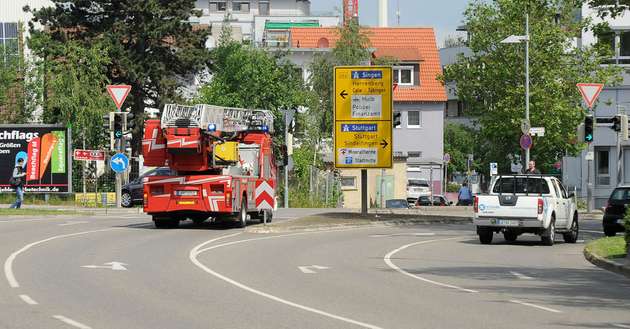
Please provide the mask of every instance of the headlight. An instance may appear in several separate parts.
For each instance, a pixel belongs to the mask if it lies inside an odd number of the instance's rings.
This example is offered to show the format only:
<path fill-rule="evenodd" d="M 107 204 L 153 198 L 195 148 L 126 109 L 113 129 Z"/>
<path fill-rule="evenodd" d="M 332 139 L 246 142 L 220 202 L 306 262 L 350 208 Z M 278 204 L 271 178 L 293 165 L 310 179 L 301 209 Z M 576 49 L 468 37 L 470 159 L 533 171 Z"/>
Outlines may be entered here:
<path fill-rule="evenodd" d="M 176 190 L 175 193 L 176 196 L 196 196 L 198 195 L 198 191 L 196 190 Z"/>

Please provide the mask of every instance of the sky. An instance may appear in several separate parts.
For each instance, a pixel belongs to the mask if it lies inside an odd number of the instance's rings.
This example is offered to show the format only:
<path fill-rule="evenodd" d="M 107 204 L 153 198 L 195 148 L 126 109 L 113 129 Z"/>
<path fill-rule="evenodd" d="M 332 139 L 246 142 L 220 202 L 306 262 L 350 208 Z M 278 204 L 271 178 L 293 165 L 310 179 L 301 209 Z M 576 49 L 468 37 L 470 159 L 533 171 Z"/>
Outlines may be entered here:
<path fill-rule="evenodd" d="M 400 9 L 400 26 L 433 27 L 436 32 L 438 46 L 442 46 L 443 41 L 448 35 L 458 36 L 463 34 L 456 31 L 457 26 L 462 25 L 463 13 L 469 1 L 467 0 L 389 0 L 389 26 L 398 26 L 397 22 L 396 13 L 397 5 Z M 378 26 L 378 0 L 359 0 L 359 20 L 361 25 L 374 26 Z M 333 13 L 340 14 L 342 6 L 342 0 L 311 0 L 311 14 Z"/>

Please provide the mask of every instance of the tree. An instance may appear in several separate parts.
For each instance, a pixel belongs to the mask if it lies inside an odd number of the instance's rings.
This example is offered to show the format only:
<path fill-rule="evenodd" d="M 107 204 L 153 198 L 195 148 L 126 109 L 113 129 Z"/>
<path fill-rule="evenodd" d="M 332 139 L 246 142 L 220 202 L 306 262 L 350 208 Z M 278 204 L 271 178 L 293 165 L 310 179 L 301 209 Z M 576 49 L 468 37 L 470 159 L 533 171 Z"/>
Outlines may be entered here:
<path fill-rule="evenodd" d="M 197 102 L 203 103 L 226 106 L 269 110 L 273 112 L 276 120 L 274 120 L 275 130 L 280 132 L 284 131 L 284 117 L 281 109 L 294 109 L 305 104 L 307 96 L 300 71 L 288 61 L 284 53 L 279 52 L 274 53 L 247 45 L 231 40 L 228 29 L 223 29 L 218 46 L 211 51 L 212 80 L 201 88 Z M 283 134 L 277 134 L 276 145 L 284 142 Z"/>
<path fill-rule="evenodd" d="M 444 128 L 444 152 L 450 154 L 449 172 L 466 172 L 468 168 L 467 164 L 468 154 L 477 154 L 477 149 L 476 138 L 477 133 L 474 129 L 463 126 L 459 124 L 447 123 Z M 478 163 L 474 163 L 471 169 L 480 170 Z"/>
<path fill-rule="evenodd" d="M 198 14 L 194 10 L 195 0 L 173 0 L 169 1 L 151 0 L 142 1 L 128 0 L 53 0 L 54 6 L 37 10 L 25 9 L 34 15 L 30 28 L 33 39 L 45 33 L 50 37 L 37 47 L 33 47 L 33 51 L 38 57 L 51 60 L 63 60 L 63 53 L 55 52 L 62 44 L 72 41 L 87 49 L 96 44 L 103 44 L 110 60 L 106 67 L 106 77 L 114 84 L 128 84 L 133 87 L 125 104 L 131 108 L 139 123 L 142 119 L 145 106 L 161 107 L 164 103 L 177 100 L 176 90 L 182 83 L 180 78 L 204 69 L 207 58 L 205 43 L 209 31 L 202 29 L 193 30 L 188 20 L 192 16 Z M 133 146 L 135 155 L 140 148 L 141 129 L 135 129 Z M 39 23 L 43 28 L 38 30 L 33 23 Z M 49 104 L 45 104 L 44 110 L 48 109 Z"/>
<path fill-rule="evenodd" d="M 609 85 L 619 82 L 619 69 L 613 66 L 600 66 L 610 55 L 610 50 L 600 45 L 579 49 L 572 46 L 573 39 L 582 29 L 589 28 L 587 20 L 575 21 L 574 9 L 582 1 L 529 1 L 495 0 L 488 2 L 476 1 L 470 4 L 465 12 L 465 23 L 471 36 L 469 46 L 473 54 L 469 57 L 460 56 L 456 64 L 448 66 L 445 70 L 444 80 L 456 82 L 458 97 L 466 103 L 471 114 L 477 117 L 480 127 L 479 142 L 485 169 L 489 162 L 498 162 L 503 171 L 509 171 L 508 154 L 520 153 L 519 140 L 521 133 L 520 124 L 524 117 L 524 50 L 522 46 L 511 44 L 500 44 L 501 40 L 510 35 L 521 35 L 524 31 L 524 13 L 529 12 L 531 37 L 530 46 L 530 89 L 531 93 L 530 120 L 532 126 L 544 126 L 546 130 L 545 136 L 535 139 L 531 155 L 544 170 L 549 170 L 552 164 L 566 154 L 576 154 L 583 146 L 569 141 L 576 141 L 576 128 L 584 116 L 580 95 L 575 85 L 584 81 L 599 81 Z"/>

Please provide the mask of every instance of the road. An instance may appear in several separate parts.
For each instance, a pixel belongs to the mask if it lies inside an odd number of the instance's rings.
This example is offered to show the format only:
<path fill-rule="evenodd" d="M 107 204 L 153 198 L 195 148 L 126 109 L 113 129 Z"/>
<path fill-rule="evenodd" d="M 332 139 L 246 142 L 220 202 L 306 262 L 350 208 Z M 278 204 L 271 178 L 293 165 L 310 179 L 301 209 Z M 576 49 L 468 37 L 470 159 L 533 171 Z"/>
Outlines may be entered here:
<path fill-rule="evenodd" d="M 129 214 L 112 216 L 0 219 L 0 255 L 4 264 L 4 283 L 0 283 L 0 328 L 364 328 L 630 328 L 630 280 L 595 267 L 583 259 L 584 242 L 573 244 L 558 243 L 552 247 L 541 246 L 536 236 L 521 236 L 515 244 L 507 244 L 498 236 L 492 245 L 479 245 L 471 225 L 426 225 L 391 227 L 368 227 L 336 231 L 284 234 L 253 234 L 224 225 L 183 223 L 177 230 L 156 230 L 146 216 Z M 584 220 L 582 239 L 587 241 L 600 235 L 598 222 Z M 306 211 L 290 211 L 276 215 L 279 220 L 304 215 Z"/>

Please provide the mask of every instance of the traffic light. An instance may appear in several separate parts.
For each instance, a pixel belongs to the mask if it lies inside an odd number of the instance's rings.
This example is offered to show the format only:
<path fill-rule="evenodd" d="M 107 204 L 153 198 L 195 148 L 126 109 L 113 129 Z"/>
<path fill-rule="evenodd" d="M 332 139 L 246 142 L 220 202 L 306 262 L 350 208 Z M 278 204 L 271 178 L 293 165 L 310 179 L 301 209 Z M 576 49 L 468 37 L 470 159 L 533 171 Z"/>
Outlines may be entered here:
<path fill-rule="evenodd" d="M 108 133 L 108 132 L 112 130 L 113 120 L 112 115 L 111 117 L 110 113 L 108 113 L 102 116 L 103 121 L 102 124 L 102 125 L 104 132 Z"/>
<path fill-rule="evenodd" d="M 117 115 L 122 112 L 116 112 L 114 116 L 113 123 L 113 134 L 115 139 L 120 139 L 123 137 L 124 131 L 124 115 Z"/>
<path fill-rule="evenodd" d="M 592 115 L 588 115 L 585 117 L 584 126 L 584 141 L 588 143 L 589 143 L 593 142 L 594 136 L 594 119 Z"/>
<path fill-rule="evenodd" d="M 619 132 L 621 129 L 621 119 L 620 115 L 617 115 L 613 117 L 611 121 L 612 123 L 612 129 L 617 132 Z"/>
<path fill-rule="evenodd" d="M 624 114 L 620 115 L 619 114 L 620 122 L 620 126 L 621 140 L 623 141 L 627 141 L 629 138 L 628 133 L 629 135 L 628 126 L 628 116 Z"/>
<path fill-rule="evenodd" d="M 393 127 L 395 128 L 399 128 L 401 125 L 401 112 L 394 112 L 393 119 Z"/>
<path fill-rule="evenodd" d="M 130 131 L 129 132 L 134 130 L 135 126 L 135 119 L 134 121 L 135 115 L 131 112 L 124 112 L 124 125 L 123 130 L 126 132 Z"/>

